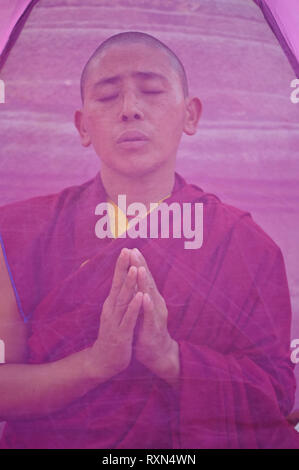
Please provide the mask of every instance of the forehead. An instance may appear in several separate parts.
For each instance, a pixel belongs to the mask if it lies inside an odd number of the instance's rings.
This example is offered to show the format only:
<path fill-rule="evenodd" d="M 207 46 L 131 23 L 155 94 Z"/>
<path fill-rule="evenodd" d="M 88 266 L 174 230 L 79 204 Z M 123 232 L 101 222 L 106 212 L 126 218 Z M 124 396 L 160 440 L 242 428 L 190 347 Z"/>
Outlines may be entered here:
<path fill-rule="evenodd" d="M 109 46 L 101 52 L 99 56 L 94 58 L 89 65 L 88 77 L 87 81 L 91 83 L 102 78 L 117 75 L 124 77 L 130 75 L 136 76 L 136 72 L 142 72 L 145 70 L 162 75 L 170 82 L 178 80 L 178 74 L 174 68 L 168 54 L 164 50 L 151 45 L 141 43 L 124 43 L 122 44 L 116 44 Z"/>

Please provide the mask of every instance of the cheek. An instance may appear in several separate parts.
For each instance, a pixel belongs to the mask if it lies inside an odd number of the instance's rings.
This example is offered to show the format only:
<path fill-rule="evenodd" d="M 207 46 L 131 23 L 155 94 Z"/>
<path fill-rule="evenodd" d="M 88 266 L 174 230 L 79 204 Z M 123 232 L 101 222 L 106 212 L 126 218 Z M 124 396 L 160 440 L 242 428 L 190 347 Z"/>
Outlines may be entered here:
<path fill-rule="evenodd" d="M 88 115 L 86 118 L 86 129 L 91 138 L 98 141 L 103 139 L 104 136 L 108 136 L 109 135 L 109 131 L 111 128 L 111 126 L 108 120 L 104 120 L 100 113 L 94 114 L 95 113 Z"/>
<path fill-rule="evenodd" d="M 180 121 L 182 116 L 184 112 L 184 103 L 185 102 L 180 99 L 175 94 L 171 94 L 166 97 L 166 99 L 160 101 L 159 108 L 160 113 L 164 116 L 166 121 L 166 117 L 167 115 L 168 120 L 176 121 Z"/>
<path fill-rule="evenodd" d="M 181 106 L 176 106 L 171 103 L 171 105 L 167 105 L 161 106 L 161 114 L 160 116 L 162 124 L 160 127 L 163 131 L 168 133 L 172 135 L 172 137 L 181 131 L 183 131 L 184 121 L 184 114 Z"/>

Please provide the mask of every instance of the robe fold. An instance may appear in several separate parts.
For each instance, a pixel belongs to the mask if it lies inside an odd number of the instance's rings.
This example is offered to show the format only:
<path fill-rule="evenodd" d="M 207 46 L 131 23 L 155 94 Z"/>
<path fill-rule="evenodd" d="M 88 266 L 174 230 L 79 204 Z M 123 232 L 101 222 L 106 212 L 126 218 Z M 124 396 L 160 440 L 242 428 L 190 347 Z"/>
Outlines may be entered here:
<path fill-rule="evenodd" d="M 173 388 L 136 360 L 134 352 L 128 368 L 58 411 L 35 419 L 7 422 L 0 448 L 157 448 L 299 448 L 299 436 L 284 418 L 292 409 L 295 391 L 294 366 L 290 359 L 290 337 L 291 307 L 283 258 L 279 248 L 252 219 L 250 214 L 223 203 L 214 195 L 206 193 L 197 186 L 188 184 L 177 172 L 171 196 L 163 202 L 203 203 L 203 246 L 199 249 L 184 249 L 184 238 L 97 238 L 94 228 L 99 216 L 95 215 L 95 207 L 108 199 L 99 172 L 96 177 L 81 185 L 69 187 L 57 194 L 32 198 L 0 208 L 0 233 L 20 313 L 29 326 L 28 363 L 35 364 L 53 362 L 92 345 L 97 337 L 102 306 L 110 290 L 116 260 L 123 247 L 137 247 L 142 253 L 168 308 L 168 330 L 179 346 L 180 366 L 179 386 Z"/>

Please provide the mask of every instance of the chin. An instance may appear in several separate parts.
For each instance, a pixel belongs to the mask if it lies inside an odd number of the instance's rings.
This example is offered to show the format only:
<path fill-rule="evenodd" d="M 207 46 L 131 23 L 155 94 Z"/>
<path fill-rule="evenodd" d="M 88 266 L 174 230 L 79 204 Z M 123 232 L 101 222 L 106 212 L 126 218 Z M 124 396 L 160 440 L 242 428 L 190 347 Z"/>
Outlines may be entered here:
<path fill-rule="evenodd" d="M 124 175 L 131 177 L 141 177 L 149 175 L 157 171 L 161 168 L 162 164 L 163 163 L 148 164 L 144 164 L 144 162 L 141 164 L 133 164 L 127 167 L 121 169 L 118 171 Z"/>
<path fill-rule="evenodd" d="M 146 177 L 146 176 L 156 172 L 165 167 L 171 158 L 167 158 L 161 159 L 161 156 L 154 153 L 146 152 L 148 153 L 128 153 L 127 154 L 115 155 L 113 159 L 109 158 L 105 159 L 100 157 L 100 160 L 117 175 L 125 177 L 135 178 Z"/>

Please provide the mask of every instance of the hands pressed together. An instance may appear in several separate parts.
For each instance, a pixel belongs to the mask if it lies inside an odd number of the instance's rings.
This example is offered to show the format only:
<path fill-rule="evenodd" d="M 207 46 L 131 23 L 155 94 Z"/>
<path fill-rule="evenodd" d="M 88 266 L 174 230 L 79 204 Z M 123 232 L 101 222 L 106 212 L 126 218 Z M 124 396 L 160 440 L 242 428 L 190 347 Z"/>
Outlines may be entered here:
<path fill-rule="evenodd" d="M 165 380 L 171 385 L 176 385 L 179 374 L 179 348 L 177 343 L 170 335 L 167 328 L 167 321 L 168 313 L 166 303 L 158 290 L 152 275 L 142 254 L 137 248 L 131 249 L 123 248 L 117 260 L 110 292 L 104 303 L 101 316 L 98 337 L 91 349 L 95 364 L 100 364 L 101 374 L 108 378 L 124 370 L 129 366 L 133 354 L 145 366 L 161 378 Z M 134 332 L 138 318 L 142 314 L 139 330 L 133 343 Z"/>

